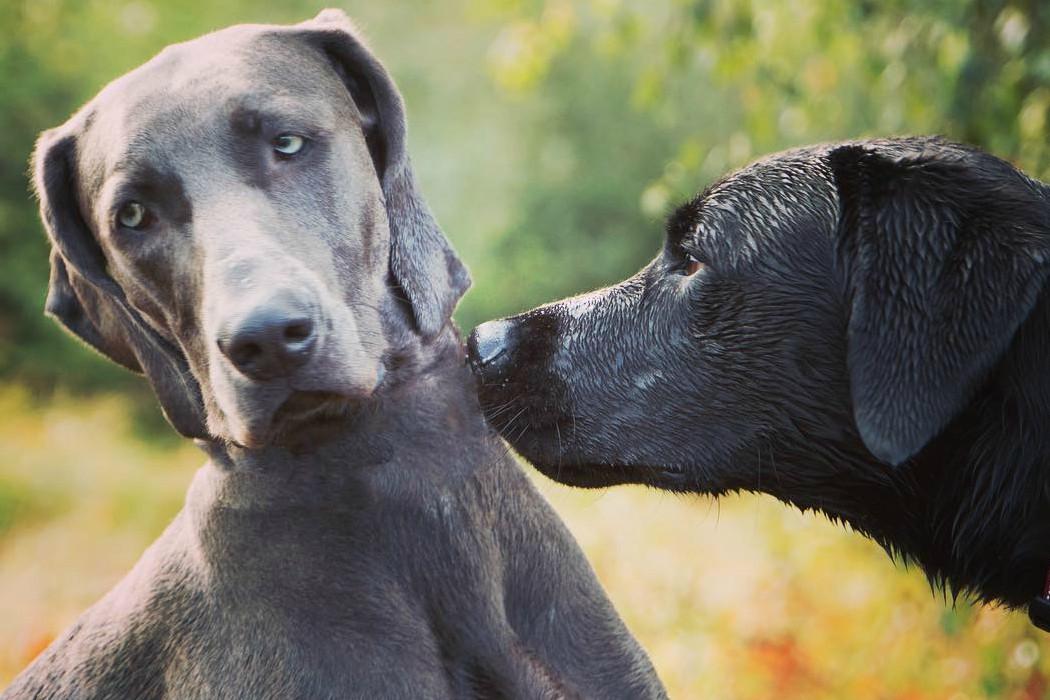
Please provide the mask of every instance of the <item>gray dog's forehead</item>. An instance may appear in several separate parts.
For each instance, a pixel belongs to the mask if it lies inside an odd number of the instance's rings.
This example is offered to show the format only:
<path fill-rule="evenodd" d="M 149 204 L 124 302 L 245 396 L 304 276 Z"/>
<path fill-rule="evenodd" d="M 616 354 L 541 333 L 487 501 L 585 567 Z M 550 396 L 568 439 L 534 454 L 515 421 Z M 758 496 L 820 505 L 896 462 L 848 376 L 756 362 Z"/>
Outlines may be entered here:
<path fill-rule="evenodd" d="M 166 150 L 171 157 L 195 144 L 204 146 L 222 134 L 216 126 L 245 110 L 291 116 L 299 115 L 321 122 L 332 120 L 338 107 L 349 102 L 338 76 L 325 59 L 323 52 L 307 39 L 307 30 L 265 25 L 238 25 L 183 43 L 169 46 L 149 61 L 110 83 L 73 118 L 80 122 L 82 174 L 89 180 L 111 173 L 128 160 L 145 153 L 152 159 Z"/>
<path fill-rule="evenodd" d="M 115 103 L 126 105 L 175 95 L 181 103 L 225 88 L 232 92 L 264 87 L 300 94 L 309 94 L 311 86 L 302 84 L 303 72 L 316 70 L 323 66 L 323 53 L 305 39 L 309 32 L 295 28 L 266 25 L 238 25 L 182 43 L 168 46 L 147 62 L 107 85 L 93 101 L 98 108 L 109 108 Z"/>

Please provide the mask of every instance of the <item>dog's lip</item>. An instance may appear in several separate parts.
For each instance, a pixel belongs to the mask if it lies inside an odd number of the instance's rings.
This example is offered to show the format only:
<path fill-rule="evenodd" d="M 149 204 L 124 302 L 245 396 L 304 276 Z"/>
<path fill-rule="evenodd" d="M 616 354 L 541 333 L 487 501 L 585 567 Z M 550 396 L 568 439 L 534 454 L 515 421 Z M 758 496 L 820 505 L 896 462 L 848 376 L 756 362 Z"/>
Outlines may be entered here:
<path fill-rule="evenodd" d="M 275 413 L 275 420 L 284 417 L 304 418 L 327 408 L 332 408 L 372 398 L 380 388 L 386 377 L 386 370 L 382 363 L 378 363 L 374 376 L 366 383 L 327 381 L 317 383 L 308 381 L 305 385 L 292 385 L 288 396 L 281 404 Z"/>
<path fill-rule="evenodd" d="M 530 430 L 512 440 L 509 436 L 503 436 L 511 446 L 539 471 L 559 483 L 582 488 L 602 488 L 625 484 L 641 484 L 672 490 L 691 491 L 693 478 L 688 470 L 673 464 L 659 465 L 643 462 L 606 461 L 562 451 L 562 443 L 554 428 L 530 424 Z"/>
<path fill-rule="evenodd" d="M 296 390 L 291 392 L 287 399 L 280 405 L 274 415 L 273 422 L 278 423 L 284 421 L 304 422 L 323 414 L 344 409 L 352 402 L 360 397 L 330 391 L 312 390 Z"/>
<path fill-rule="evenodd" d="M 309 428 L 311 424 L 330 429 L 334 427 L 358 405 L 374 397 L 388 375 L 381 363 L 371 381 L 364 383 L 331 381 L 306 381 L 302 384 L 287 386 L 278 389 L 280 393 L 273 397 L 272 407 L 265 415 L 259 414 L 254 422 L 233 439 L 233 443 L 250 449 L 259 448 L 285 440 L 290 432 Z"/>
<path fill-rule="evenodd" d="M 236 445 L 245 449 L 258 449 L 274 444 L 283 443 L 289 435 L 293 435 L 301 429 L 306 430 L 311 426 L 330 429 L 352 411 L 353 406 L 363 397 L 322 390 L 292 390 L 284 400 L 269 417 L 264 426 L 260 425 L 246 431 L 232 442 Z"/>
<path fill-rule="evenodd" d="M 560 462 L 532 461 L 533 465 L 546 476 L 560 483 L 581 488 L 602 488 L 625 484 L 637 484 L 654 486 L 667 489 L 687 489 L 688 477 L 682 470 L 672 467 L 657 467 L 646 465 L 627 465 L 612 463 L 590 463 L 565 460 Z"/>

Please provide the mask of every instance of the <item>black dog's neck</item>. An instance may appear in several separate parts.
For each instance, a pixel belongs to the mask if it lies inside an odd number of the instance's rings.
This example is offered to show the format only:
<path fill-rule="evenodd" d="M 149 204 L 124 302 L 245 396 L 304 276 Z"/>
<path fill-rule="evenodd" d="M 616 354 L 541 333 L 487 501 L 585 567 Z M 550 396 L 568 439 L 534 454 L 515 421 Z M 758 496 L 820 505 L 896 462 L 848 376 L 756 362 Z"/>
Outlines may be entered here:
<path fill-rule="evenodd" d="M 475 392 L 474 378 L 466 366 L 459 335 L 451 325 L 425 347 L 413 349 L 408 359 L 401 358 L 402 374 L 411 374 L 411 381 L 394 379 L 369 400 L 348 413 L 337 428 L 329 430 L 322 441 L 293 447 L 277 446 L 250 449 L 219 441 L 196 441 L 210 458 L 209 467 L 220 474 L 228 489 L 235 487 L 236 499 L 245 505 L 265 504 L 278 497 L 285 505 L 300 499 L 315 503 L 329 499 L 338 500 L 342 489 L 370 481 L 381 473 L 387 481 L 410 481 L 418 485 L 460 478 L 497 451 L 498 439 L 485 422 Z M 437 464 L 432 455 L 450 453 L 444 447 L 453 441 L 460 459 Z"/>
<path fill-rule="evenodd" d="M 1050 558 L 1050 372 L 1046 350 L 1050 342 L 1050 295 L 1044 293 L 1043 298 L 1016 336 L 1014 342 L 970 408 L 916 460 L 915 468 L 930 511 L 925 516 L 928 548 L 919 555 L 923 565 L 947 579 L 953 587 L 976 592 L 979 597 L 1020 606 L 1043 591 Z"/>
<path fill-rule="evenodd" d="M 953 594 L 971 595 L 980 600 L 1021 606 L 1043 591 L 1050 562 L 1050 371 L 1046 349 L 1050 343 L 1050 294 L 1045 295 L 1015 337 L 1014 342 L 968 409 L 911 462 L 896 468 L 874 462 L 869 455 L 851 454 L 855 465 L 842 477 L 846 479 L 881 473 L 877 482 L 868 481 L 866 489 L 843 490 L 861 497 L 825 510 L 871 535 L 887 549 L 919 563 L 932 581 L 946 586 Z"/>

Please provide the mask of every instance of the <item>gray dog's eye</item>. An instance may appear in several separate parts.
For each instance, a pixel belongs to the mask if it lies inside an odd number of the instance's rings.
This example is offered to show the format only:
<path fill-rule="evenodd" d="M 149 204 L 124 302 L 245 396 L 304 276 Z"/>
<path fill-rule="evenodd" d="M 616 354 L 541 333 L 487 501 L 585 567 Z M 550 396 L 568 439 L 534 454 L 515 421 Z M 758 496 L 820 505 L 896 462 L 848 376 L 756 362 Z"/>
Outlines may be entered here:
<path fill-rule="evenodd" d="M 120 226 L 125 228 L 134 229 L 140 229 L 147 223 L 148 217 L 148 211 L 145 206 L 138 202 L 133 201 L 125 204 L 120 208 L 117 214 L 117 219 Z"/>
<path fill-rule="evenodd" d="M 274 150 L 280 154 L 288 156 L 297 154 L 303 147 L 305 143 L 305 139 L 301 136 L 293 134 L 282 134 L 273 139 L 272 143 Z"/>

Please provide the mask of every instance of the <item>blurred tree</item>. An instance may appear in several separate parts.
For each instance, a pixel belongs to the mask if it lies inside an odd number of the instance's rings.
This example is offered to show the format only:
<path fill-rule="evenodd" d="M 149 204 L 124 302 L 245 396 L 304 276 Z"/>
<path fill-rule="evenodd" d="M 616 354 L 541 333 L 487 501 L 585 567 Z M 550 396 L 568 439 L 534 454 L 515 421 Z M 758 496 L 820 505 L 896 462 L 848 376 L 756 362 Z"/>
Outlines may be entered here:
<path fill-rule="evenodd" d="M 129 0 L 125 2 L 87 3 L 76 0 L 0 0 L 5 21 L 0 27 L 0 219 L 0 377 L 29 384 L 38 396 L 48 396 L 56 386 L 80 391 L 121 386 L 122 391 L 138 387 L 141 405 L 150 411 L 154 403 L 142 383 L 68 338 L 42 314 L 48 276 L 47 245 L 29 188 L 27 165 L 38 132 L 61 123 L 106 83 L 149 58 L 164 46 L 237 22 L 289 23 L 309 18 L 319 10 L 316 3 L 299 0 L 235 1 L 213 4 L 190 0 Z M 424 0 L 407 0 L 397 4 L 371 3 L 345 8 L 370 37 L 382 59 L 390 65 L 408 100 L 416 165 L 435 208 L 467 248 L 504 208 L 497 191 L 504 179 L 479 170 L 473 164 L 487 153 L 510 151 L 501 130 L 482 131 L 479 124 L 503 120 L 489 92 L 477 89 L 483 74 L 472 74 L 469 65 L 483 69 L 485 51 L 492 36 L 491 19 L 470 24 L 456 2 L 436 6 Z"/>
<path fill-rule="evenodd" d="M 660 221 L 669 208 L 727 171 L 767 152 L 811 142 L 876 135 L 935 132 L 978 145 L 1015 162 L 1036 177 L 1050 178 L 1047 113 L 1050 108 L 1050 4 L 1037 0 L 889 0 L 882 2 L 843 0 L 488 0 L 456 0 L 438 4 L 409 0 L 400 4 L 347 3 L 344 9 L 362 23 L 407 96 L 415 161 L 432 205 L 475 276 L 475 286 L 456 315 L 464 326 L 613 281 L 639 268 L 659 247 Z M 192 0 L 99 3 L 6 1 L 6 23 L 0 30 L 0 145 L 5 155 L 0 161 L 0 374 L 48 388 L 58 381 L 84 387 L 110 386 L 124 375 L 64 339 L 40 313 L 47 278 L 46 247 L 25 182 L 25 163 L 38 130 L 59 123 L 106 81 L 141 62 L 162 46 L 237 21 L 296 21 L 317 9 L 307 2 L 234 2 L 208 6 Z"/>
<path fill-rule="evenodd" d="M 909 133 L 942 133 L 986 148 L 1049 181 L 1050 3 L 1042 0 L 409 0 L 370 2 L 347 0 L 338 3 L 363 26 L 407 97 L 412 157 L 430 203 L 475 277 L 475 285 L 456 314 L 463 326 L 617 280 L 641 266 L 659 248 L 661 221 L 669 208 L 729 170 L 767 152 L 817 141 Z M 122 401 L 63 399 L 35 407 L 28 394 L 45 395 L 53 388 L 139 387 L 138 409 L 157 415 L 143 385 L 74 343 L 41 315 L 47 279 L 47 247 L 26 182 L 26 164 L 37 132 L 60 122 L 107 82 L 167 45 L 234 22 L 293 22 L 313 15 L 319 6 L 305 0 L 112 0 L 0 0 L 0 344 L 0 385 L 0 424 L 0 530 L 3 536 L 0 623 L 19 619 L 29 633 L 0 630 L 0 686 L 106 586 L 87 571 L 121 572 L 178 508 L 187 476 L 201 458 L 193 448 L 178 454 L 126 437 Z M 623 488 L 598 496 L 541 483 L 576 530 L 596 568 L 656 660 L 674 697 L 763 698 L 1046 698 L 1050 654 L 1022 616 L 985 608 L 942 608 L 920 575 L 895 574 L 875 545 L 790 511 L 751 499 L 720 501 L 718 536 L 704 537 L 695 500 L 660 498 Z"/>
<path fill-rule="evenodd" d="M 1050 101 L 1050 44 L 1046 41 L 1050 4 L 1042 2 L 892 0 L 880 3 L 845 0 L 657 0 L 653 2 L 549 0 L 531 3 L 507 3 L 504 9 L 511 17 L 493 48 L 489 64 L 496 83 L 534 111 L 523 132 L 526 154 L 513 218 L 492 248 L 499 268 L 481 270 L 477 286 L 484 291 L 467 302 L 470 317 L 480 307 L 490 316 L 616 279 L 642 264 L 658 248 L 658 220 L 673 206 L 725 172 L 762 154 L 806 143 L 868 136 L 934 132 L 986 148 L 1044 179 L 1050 176 L 1047 112 Z"/>

